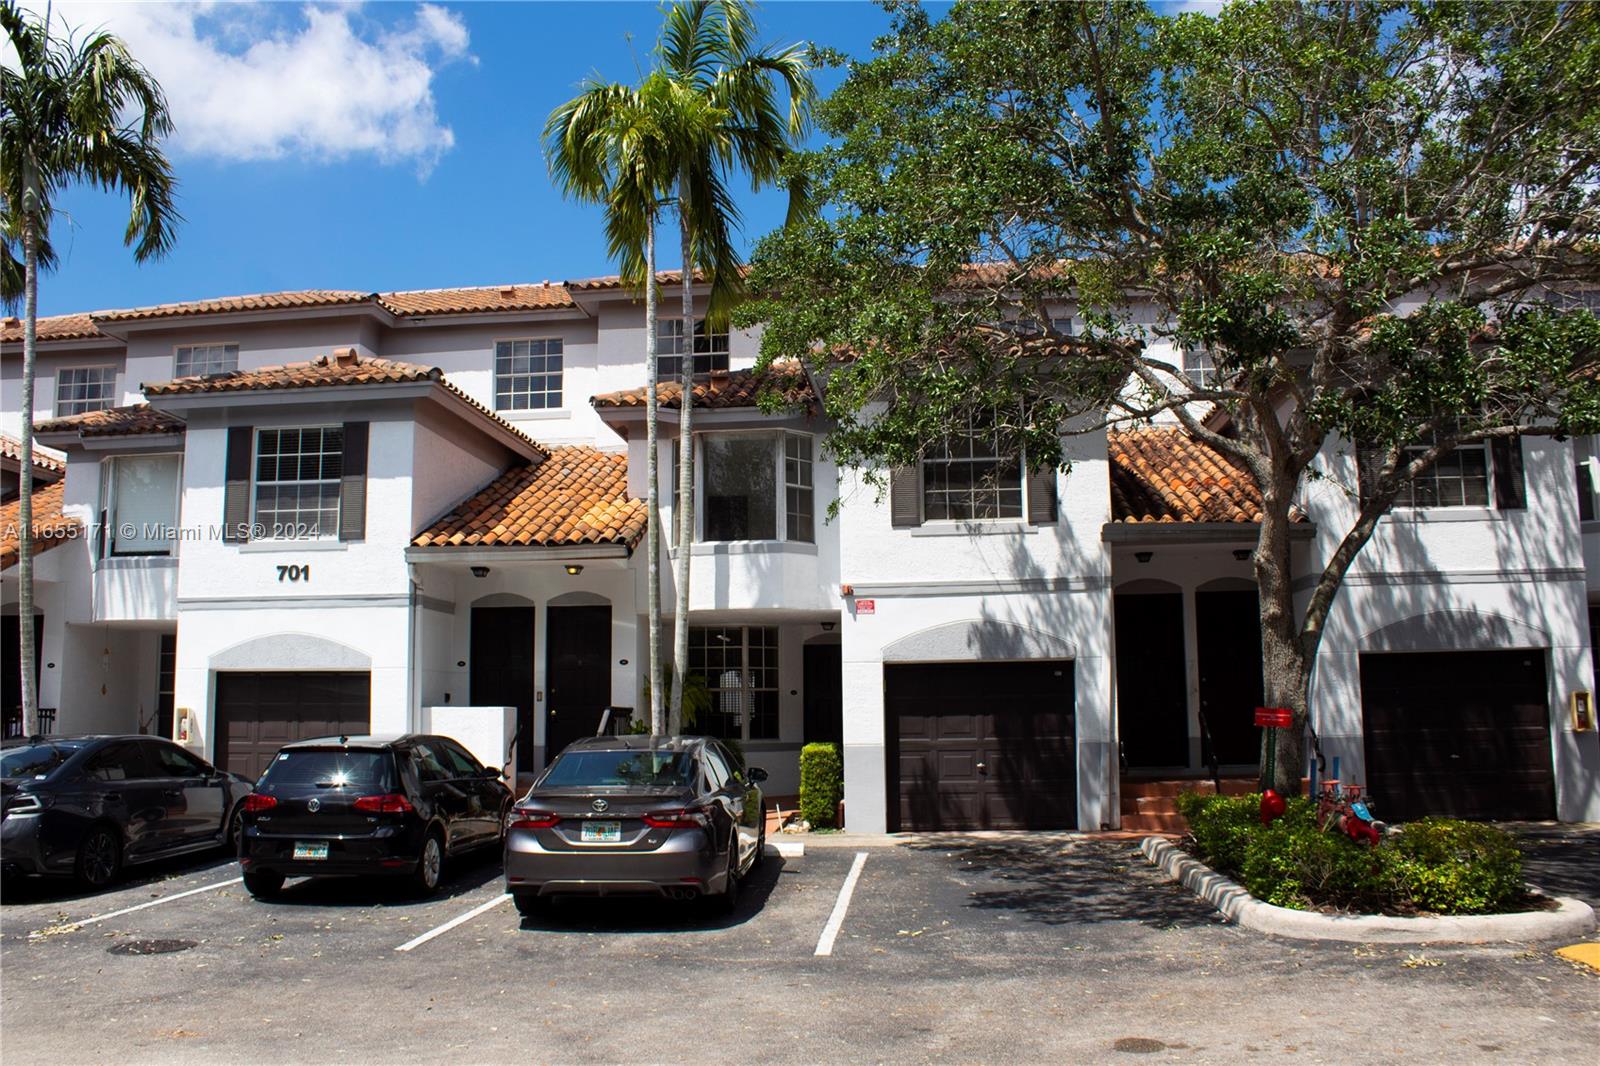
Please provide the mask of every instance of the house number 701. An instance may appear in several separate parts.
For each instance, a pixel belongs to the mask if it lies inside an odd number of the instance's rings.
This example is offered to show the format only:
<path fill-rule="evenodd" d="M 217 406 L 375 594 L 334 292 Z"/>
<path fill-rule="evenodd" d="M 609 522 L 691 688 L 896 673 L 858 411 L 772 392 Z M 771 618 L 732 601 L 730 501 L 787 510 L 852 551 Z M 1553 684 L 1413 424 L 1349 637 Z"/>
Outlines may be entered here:
<path fill-rule="evenodd" d="M 280 582 L 287 581 L 291 582 L 310 581 L 310 565 L 293 564 L 295 565 L 277 565 L 278 578 Z"/>

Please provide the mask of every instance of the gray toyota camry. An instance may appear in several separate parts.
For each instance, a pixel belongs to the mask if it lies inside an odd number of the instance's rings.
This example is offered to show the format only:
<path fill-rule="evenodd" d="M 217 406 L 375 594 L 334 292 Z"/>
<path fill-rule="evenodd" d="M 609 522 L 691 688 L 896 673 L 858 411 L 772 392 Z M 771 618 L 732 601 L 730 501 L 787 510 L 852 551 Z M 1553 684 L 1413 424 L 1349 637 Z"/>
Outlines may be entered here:
<path fill-rule="evenodd" d="M 544 901 L 563 895 L 651 895 L 684 900 L 701 899 L 723 911 L 736 906 L 741 880 L 760 862 L 765 842 L 764 800 L 759 784 L 768 776 L 760 768 L 746 768 L 725 745 L 711 738 L 631 735 L 585 738 L 570 745 L 550 764 L 508 816 L 504 863 L 508 890 L 522 914 L 534 914 Z"/>

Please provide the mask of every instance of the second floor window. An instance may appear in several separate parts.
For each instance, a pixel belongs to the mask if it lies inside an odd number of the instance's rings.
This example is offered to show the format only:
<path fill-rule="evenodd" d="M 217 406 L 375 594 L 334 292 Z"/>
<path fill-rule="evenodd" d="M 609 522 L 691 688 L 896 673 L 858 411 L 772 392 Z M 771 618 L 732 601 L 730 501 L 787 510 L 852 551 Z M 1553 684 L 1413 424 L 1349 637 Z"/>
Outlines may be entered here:
<path fill-rule="evenodd" d="M 1183 371 L 1199 389 L 1209 389 L 1217 384 L 1217 374 L 1213 357 L 1210 351 L 1202 347 L 1185 347 L 1181 353 Z"/>
<path fill-rule="evenodd" d="M 116 367 L 77 367 L 58 370 L 56 382 L 56 416 L 60 417 L 108 409 L 115 405 L 115 391 L 117 372 Z"/>
<path fill-rule="evenodd" d="M 496 345 L 495 370 L 495 409 L 499 411 L 550 410 L 562 408 L 563 372 L 563 341 L 558 338 L 500 341 Z"/>
<path fill-rule="evenodd" d="M 1580 520 L 1584 522 L 1594 521 L 1600 513 L 1600 486 L 1596 479 L 1597 468 L 1600 464 L 1600 449 L 1596 437 L 1574 439 L 1576 488 Z"/>
<path fill-rule="evenodd" d="M 811 436 L 779 433 L 710 433 L 697 437 L 699 493 L 699 540 L 706 542 L 785 540 L 811 543 L 815 541 L 813 464 L 814 444 Z"/>
<path fill-rule="evenodd" d="M 688 353 L 684 331 L 684 319 L 663 319 L 658 322 L 658 380 L 671 380 L 681 377 L 683 370 L 683 356 Z M 727 332 L 707 333 L 705 321 L 695 320 L 693 340 L 694 374 L 705 374 L 729 369 L 729 336 Z"/>
<path fill-rule="evenodd" d="M 1440 456 L 1433 466 L 1401 489 L 1394 502 L 1397 507 L 1425 508 L 1474 506 L 1486 507 L 1491 505 L 1489 448 L 1482 442 L 1460 446 Z M 1409 463 L 1431 445 L 1420 444 L 1405 448 L 1401 463 Z"/>
<path fill-rule="evenodd" d="M 1022 467 L 1019 457 L 1002 455 L 994 435 L 977 429 L 970 429 L 967 433 L 955 436 L 931 450 L 922 463 L 922 490 L 924 521 L 968 521 L 990 519 L 1021 518 L 1023 514 Z"/>
<path fill-rule="evenodd" d="M 266 539 L 318 539 L 338 536 L 344 436 L 343 426 L 257 430 L 253 519 Z"/>
<path fill-rule="evenodd" d="M 235 344 L 181 346 L 176 349 L 175 377 L 201 376 L 232 372 L 238 369 L 239 347 Z"/>
<path fill-rule="evenodd" d="M 178 517 L 179 472 L 180 461 L 177 455 L 121 456 L 107 460 L 105 473 L 107 546 L 111 555 L 170 555 Z"/>

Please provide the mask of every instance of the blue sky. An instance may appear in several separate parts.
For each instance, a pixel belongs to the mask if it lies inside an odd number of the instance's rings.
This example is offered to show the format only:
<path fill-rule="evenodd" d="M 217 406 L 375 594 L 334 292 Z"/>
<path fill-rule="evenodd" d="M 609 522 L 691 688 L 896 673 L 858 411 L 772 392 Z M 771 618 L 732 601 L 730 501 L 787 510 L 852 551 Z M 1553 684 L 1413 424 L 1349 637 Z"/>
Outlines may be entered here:
<path fill-rule="evenodd" d="M 139 266 L 120 242 L 128 211 L 124 199 L 80 188 L 61 199 L 53 233 L 63 266 L 40 282 L 40 313 L 49 314 L 232 294 L 314 287 L 382 290 L 570 278 L 609 273 L 597 210 L 562 200 L 551 184 L 536 140 L 546 115 L 592 72 L 608 80 L 635 80 L 638 63 L 648 63 L 660 16 L 655 3 L 529 3 L 310 5 L 98 5 L 57 1 L 56 14 L 78 28 L 103 26 L 122 35 L 165 85 L 180 129 L 170 148 L 181 183 L 182 226 L 177 248 L 167 259 Z M 889 23 L 883 10 L 867 3 L 768 2 L 757 9 L 764 40 L 781 45 L 805 39 L 863 56 Z M 743 195 L 746 237 L 751 241 L 782 219 L 782 194 Z M 831 89 L 840 74 L 823 72 L 818 87 Z"/>

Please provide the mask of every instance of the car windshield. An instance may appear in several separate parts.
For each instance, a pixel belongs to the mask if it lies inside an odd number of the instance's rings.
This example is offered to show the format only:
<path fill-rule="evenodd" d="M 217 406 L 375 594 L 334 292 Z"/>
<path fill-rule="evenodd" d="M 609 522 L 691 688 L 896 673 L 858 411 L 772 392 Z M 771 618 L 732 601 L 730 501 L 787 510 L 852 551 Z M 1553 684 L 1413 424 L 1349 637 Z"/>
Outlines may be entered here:
<path fill-rule="evenodd" d="M 550 767 L 541 783 L 542 788 L 625 786 L 680 787 L 693 783 L 694 762 L 687 752 L 659 750 L 593 750 L 562 753 Z"/>
<path fill-rule="evenodd" d="M 393 761 L 388 751 L 329 749 L 292 749 L 279 753 L 268 766 L 259 783 L 263 787 L 348 788 L 362 790 L 391 791 Z"/>
<path fill-rule="evenodd" d="M 8 750 L 0 758 L 0 777 L 8 778 L 45 777 L 72 756 L 83 745 L 75 743 L 42 743 Z"/>

